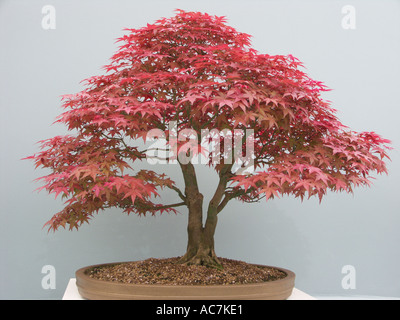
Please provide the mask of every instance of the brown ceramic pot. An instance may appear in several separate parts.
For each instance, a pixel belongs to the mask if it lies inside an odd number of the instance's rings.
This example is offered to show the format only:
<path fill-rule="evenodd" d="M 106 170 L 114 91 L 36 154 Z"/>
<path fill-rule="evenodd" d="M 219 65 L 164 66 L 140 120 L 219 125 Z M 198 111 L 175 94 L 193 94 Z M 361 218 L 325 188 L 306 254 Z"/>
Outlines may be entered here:
<path fill-rule="evenodd" d="M 210 285 L 179 285 L 129 284 L 106 281 L 91 278 L 88 274 L 88 271 L 95 267 L 100 267 L 117 263 L 109 263 L 84 267 L 76 271 L 76 282 L 80 295 L 84 298 L 92 300 L 285 300 L 291 295 L 295 280 L 295 275 L 292 271 L 280 268 L 276 268 L 288 274 L 285 278 L 268 282 L 252 284 Z"/>

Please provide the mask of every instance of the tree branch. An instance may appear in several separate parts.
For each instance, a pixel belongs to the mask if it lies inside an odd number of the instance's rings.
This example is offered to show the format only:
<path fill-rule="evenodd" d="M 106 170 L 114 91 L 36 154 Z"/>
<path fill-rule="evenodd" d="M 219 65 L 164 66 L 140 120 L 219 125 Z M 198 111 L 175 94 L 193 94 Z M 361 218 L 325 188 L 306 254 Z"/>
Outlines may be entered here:
<path fill-rule="evenodd" d="M 178 188 L 174 186 L 166 186 L 169 188 L 177 192 L 179 196 L 185 203 L 185 205 L 187 201 L 186 198 L 179 188 Z"/>
<path fill-rule="evenodd" d="M 159 210 L 166 209 L 170 208 L 177 207 L 181 206 L 186 205 L 186 202 L 181 202 L 179 203 L 167 205 L 161 206 L 156 207 L 158 206 L 152 207 L 155 208 L 151 210 Z"/>
<path fill-rule="evenodd" d="M 224 165 L 219 174 L 220 178 L 217 188 L 209 204 L 208 212 L 210 213 L 213 212 L 218 213 L 218 207 L 220 204 L 221 200 L 224 195 L 226 195 L 226 189 L 228 181 L 232 174 L 230 170 L 232 169 L 233 164 L 227 164 L 225 165 Z"/>
<path fill-rule="evenodd" d="M 227 204 L 233 197 L 230 194 L 226 193 L 225 194 L 225 195 L 221 202 L 220 203 L 217 208 L 217 213 L 221 212 Z"/>

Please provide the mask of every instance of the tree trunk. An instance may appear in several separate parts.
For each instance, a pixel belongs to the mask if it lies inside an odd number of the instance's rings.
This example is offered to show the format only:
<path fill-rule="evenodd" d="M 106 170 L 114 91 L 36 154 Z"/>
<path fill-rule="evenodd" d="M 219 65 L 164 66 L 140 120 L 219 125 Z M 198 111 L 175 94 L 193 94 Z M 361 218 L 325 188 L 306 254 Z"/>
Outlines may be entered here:
<path fill-rule="evenodd" d="M 214 246 L 214 235 L 216 227 L 217 221 L 217 215 L 213 218 L 207 218 L 206 222 L 205 227 L 197 225 L 194 227 L 190 223 L 191 217 L 198 214 L 198 212 L 189 211 L 188 238 L 187 250 L 184 256 L 180 260 L 180 262 L 190 265 L 202 265 L 206 266 L 211 267 L 221 268 L 222 266 L 215 253 Z"/>
<path fill-rule="evenodd" d="M 184 256 L 180 259 L 180 263 L 199 265 L 204 265 L 210 267 L 223 268 L 215 253 L 214 246 L 214 236 L 218 219 L 218 208 L 225 190 L 228 178 L 220 174 L 220 181 L 216 191 L 208 207 L 207 218 L 204 227 L 202 222 L 203 212 L 203 196 L 199 191 L 194 166 L 190 163 L 186 165 L 181 165 L 185 183 L 185 189 L 186 203 L 189 209 L 188 226 L 188 241 L 187 250 Z"/>

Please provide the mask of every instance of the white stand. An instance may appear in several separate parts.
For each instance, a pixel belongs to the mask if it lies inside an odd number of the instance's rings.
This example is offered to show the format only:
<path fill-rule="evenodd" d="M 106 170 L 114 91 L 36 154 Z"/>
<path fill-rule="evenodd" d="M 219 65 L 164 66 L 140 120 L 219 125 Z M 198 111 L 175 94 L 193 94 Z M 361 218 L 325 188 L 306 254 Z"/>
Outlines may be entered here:
<path fill-rule="evenodd" d="M 76 284 L 76 280 L 75 278 L 71 278 L 68 284 L 62 300 L 85 300 L 80 295 L 77 288 Z M 294 287 L 292 294 L 287 300 L 316 300 L 315 298 L 295 288 Z"/>

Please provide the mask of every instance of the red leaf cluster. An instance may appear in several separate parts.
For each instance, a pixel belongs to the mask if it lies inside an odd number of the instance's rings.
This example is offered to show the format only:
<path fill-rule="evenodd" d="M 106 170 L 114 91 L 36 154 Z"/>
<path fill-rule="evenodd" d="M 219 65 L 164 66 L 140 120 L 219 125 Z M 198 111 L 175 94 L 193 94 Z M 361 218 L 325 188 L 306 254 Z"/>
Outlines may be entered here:
<path fill-rule="evenodd" d="M 122 44 L 105 67 L 106 74 L 85 79 L 86 88 L 81 92 L 63 97 L 64 112 L 56 120 L 78 133 L 74 136 L 57 137 L 41 142 L 42 151 L 31 157 L 38 167 L 49 168 L 52 173 L 42 178 L 45 184 L 42 188 L 67 198 L 66 207 L 47 223 L 54 230 L 61 226 L 78 227 L 101 209 L 115 206 L 123 208 L 125 212 L 142 214 L 173 210 L 185 202 L 165 206 L 153 202 L 158 189 L 166 187 L 176 191 L 184 201 L 184 196 L 171 179 L 151 171 L 136 172 L 132 169 L 135 162 L 145 159 L 147 151 L 131 144 L 139 139 L 145 139 L 151 129 L 161 129 L 168 135 L 171 121 L 176 122 L 178 130 L 191 129 L 200 134 L 201 130 L 254 129 L 254 173 L 240 176 L 232 175 L 230 185 L 225 192 L 226 199 L 238 199 L 248 202 L 256 201 L 263 197 L 271 198 L 281 194 L 293 194 L 297 197 L 317 195 L 321 199 L 328 189 L 349 192 L 356 186 L 369 184 L 371 172 L 386 172 L 384 158 L 388 158 L 386 145 L 390 142 L 373 133 L 358 133 L 348 130 L 337 118 L 329 103 L 321 99 L 321 93 L 328 90 L 322 83 L 311 79 L 301 69 L 302 63 L 292 56 L 272 56 L 259 53 L 250 46 L 250 36 L 227 25 L 224 17 L 217 17 L 202 13 L 179 10 L 174 17 L 161 19 L 140 29 L 126 29 L 127 34 L 117 40 Z M 219 164 L 209 163 L 219 172 L 224 166 L 223 152 L 219 152 Z"/>

